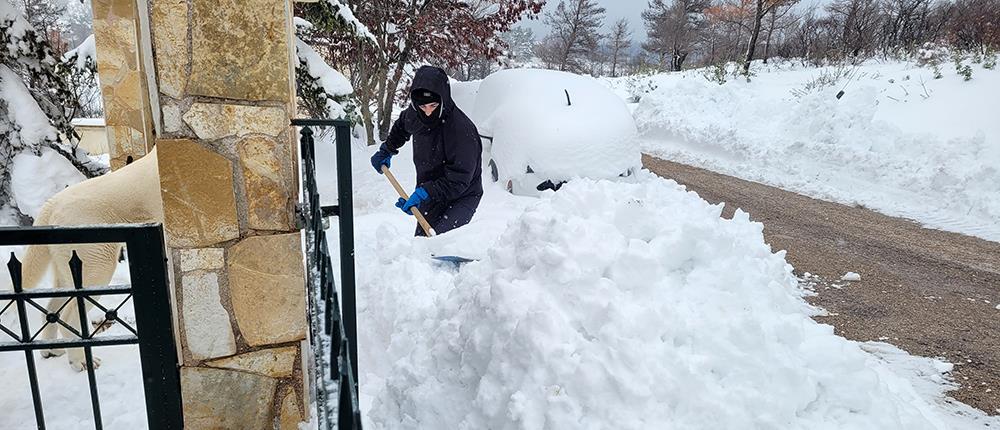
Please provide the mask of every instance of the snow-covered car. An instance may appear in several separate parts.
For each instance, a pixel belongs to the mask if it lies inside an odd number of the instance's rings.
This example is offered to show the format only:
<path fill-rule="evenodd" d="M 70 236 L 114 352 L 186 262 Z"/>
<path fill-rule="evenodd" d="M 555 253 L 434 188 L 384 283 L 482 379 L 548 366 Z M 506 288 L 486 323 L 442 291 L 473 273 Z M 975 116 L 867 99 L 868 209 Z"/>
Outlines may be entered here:
<path fill-rule="evenodd" d="M 515 194 L 533 195 L 547 189 L 556 189 L 575 176 L 599 179 L 630 175 L 641 166 L 641 157 L 636 138 L 637 130 L 633 117 L 623 100 L 595 79 L 560 71 L 525 69 L 513 69 L 496 72 L 479 83 L 470 115 L 483 136 L 486 161 L 484 165 L 495 182 L 499 182 Z"/>

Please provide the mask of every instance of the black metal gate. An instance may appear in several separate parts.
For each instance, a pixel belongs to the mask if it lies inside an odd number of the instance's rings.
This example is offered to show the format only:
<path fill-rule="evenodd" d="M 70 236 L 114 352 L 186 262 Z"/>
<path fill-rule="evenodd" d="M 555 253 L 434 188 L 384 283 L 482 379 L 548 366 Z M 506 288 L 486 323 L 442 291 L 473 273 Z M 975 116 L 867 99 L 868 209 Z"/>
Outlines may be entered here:
<path fill-rule="evenodd" d="M 0 324 L 0 352 L 24 351 L 37 428 L 44 429 L 45 425 L 42 397 L 39 391 L 33 351 L 39 350 L 73 348 L 84 348 L 95 426 L 99 430 L 103 428 L 96 376 L 93 366 L 92 348 L 116 345 L 138 344 L 144 385 L 146 411 L 150 430 L 179 430 L 183 427 L 177 354 L 174 338 L 162 226 L 157 224 L 102 227 L 56 227 L 0 228 L 0 246 L 114 243 L 124 243 L 129 259 L 130 285 L 86 288 L 82 281 L 85 268 L 74 250 L 71 261 L 54 263 L 68 264 L 73 277 L 74 289 L 45 289 L 23 290 L 21 265 L 12 252 L 8 265 L 13 283 L 13 291 L 0 291 L 1 314 L 15 308 L 20 330 L 13 330 Z M 131 334 L 118 336 L 94 336 L 85 310 L 88 303 L 104 312 L 104 321 L 97 325 L 98 329 L 108 323 L 121 324 Z M 57 324 L 76 336 L 71 339 L 44 340 L 37 338 L 47 326 Z M 66 306 L 76 306 L 80 315 L 79 330 L 59 317 Z M 135 328 L 120 319 L 118 313 L 130 298 L 135 309 Z M 102 296 L 123 296 L 121 304 L 116 307 L 104 307 L 96 298 Z M 58 311 L 52 312 L 37 303 L 38 299 L 65 300 Z M 41 327 L 29 327 L 28 312 L 33 309 L 45 316 Z"/>
<path fill-rule="evenodd" d="M 323 430 L 344 429 L 361 429 L 361 416 L 358 401 L 357 334 L 355 295 L 354 248 L 351 159 L 349 122 L 341 120 L 292 120 L 292 125 L 302 127 L 300 145 L 302 164 L 303 195 L 302 216 L 305 226 L 311 336 L 314 365 L 315 396 L 319 428 Z M 338 201 L 336 206 L 321 206 L 316 180 L 315 147 L 312 127 L 334 126 L 336 142 Z M 343 299 L 343 314 L 339 306 L 329 248 L 324 227 L 324 218 L 332 215 L 338 217 L 340 250 L 341 292 Z"/>

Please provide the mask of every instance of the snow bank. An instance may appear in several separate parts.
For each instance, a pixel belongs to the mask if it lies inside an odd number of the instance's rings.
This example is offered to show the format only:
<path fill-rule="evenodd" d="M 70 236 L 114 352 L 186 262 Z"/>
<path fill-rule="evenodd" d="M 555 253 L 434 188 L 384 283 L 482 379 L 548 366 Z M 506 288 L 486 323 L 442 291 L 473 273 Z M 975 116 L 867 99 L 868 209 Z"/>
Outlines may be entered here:
<path fill-rule="evenodd" d="M 497 72 L 484 79 L 479 86 L 474 109 L 469 113 L 482 135 L 493 136 L 492 156 L 508 176 L 525 172 L 528 165 L 541 177 L 556 180 L 563 180 L 583 175 L 598 178 L 615 177 L 640 164 L 635 123 L 623 101 L 595 79 L 558 71 L 518 69 Z"/>
<path fill-rule="evenodd" d="M 1000 108 L 1000 100 L 981 95 L 1000 92 L 1000 72 L 976 68 L 973 80 L 967 83 L 946 67 L 944 79 L 934 80 L 930 70 L 903 63 L 883 64 L 868 63 L 853 70 L 820 69 L 783 66 L 760 70 L 751 83 L 735 80 L 720 86 L 701 77 L 700 71 L 653 76 L 646 83 L 655 90 L 643 96 L 635 113 L 644 150 L 663 157 L 846 204 L 860 204 L 889 215 L 912 218 L 928 226 L 1000 241 L 1000 122 L 993 117 Z M 838 73 L 848 73 L 833 86 L 806 89 L 809 84 Z M 846 86 L 846 94 L 839 101 L 834 95 Z"/>
<path fill-rule="evenodd" d="M 700 428 L 919 429 L 946 428 L 941 412 L 906 380 L 858 344 L 834 335 L 832 327 L 815 323 L 782 253 L 773 254 L 762 238 L 762 226 L 738 211 L 733 221 L 720 218 L 721 207 L 711 205 L 674 183 L 643 172 L 631 183 L 577 179 L 556 193 L 549 193 L 513 220 L 482 262 L 468 264 L 458 273 L 429 264 L 423 255 L 436 239 L 402 240 L 383 226 L 375 235 L 377 256 L 360 256 L 361 290 L 363 394 L 371 396 L 368 417 L 377 428 L 531 429 L 554 428 Z"/>

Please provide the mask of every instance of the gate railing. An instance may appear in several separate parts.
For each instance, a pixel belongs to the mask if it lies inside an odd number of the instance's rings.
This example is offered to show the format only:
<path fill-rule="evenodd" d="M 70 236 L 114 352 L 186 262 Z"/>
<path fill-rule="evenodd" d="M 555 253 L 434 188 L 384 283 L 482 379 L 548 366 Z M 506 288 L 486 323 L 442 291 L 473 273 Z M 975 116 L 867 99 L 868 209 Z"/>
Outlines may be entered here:
<path fill-rule="evenodd" d="M 311 335 L 314 365 L 315 395 L 319 428 L 323 430 L 344 429 L 361 429 L 361 414 L 358 400 L 357 339 L 355 292 L 353 212 L 349 122 L 339 120 L 307 120 L 295 119 L 291 125 L 302 127 L 300 140 L 303 192 L 302 216 L 305 230 Z M 338 197 L 338 205 L 323 207 L 317 189 L 313 126 L 334 126 L 336 145 Z M 339 224 L 342 312 L 339 306 L 328 242 L 324 226 L 324 216 L 337 215 Z M 332 417 L 335 409 L 337 414 L 336 420 Z"/>
<path fill-rule="evenodd" d="M 1 316 L 13 306 L 17 314 L 19 329 L 14 331 L 0 322 L 0 352 L 24 351 L 37 428 L 45 429 L 45 422 L 33 351 L 38 350 L 84 348 L 95 428 L 101 430 L 103 426 L 92 352 L 93 347 L 138 344 L 144 387 L 146 411 L 150 430 L 180 430 L 183 426 L 177 353 L 174 341 L 162 225 L 156 224 L 100 227 L 58 227 L 0 228 L 0 246 L 123 243 L 127 249 L 131 285 L 87 288 L 83 283 L 83 273 L 86 268 L 74 250 L 70 261 L 52 264 L 68 264 L 73 281 L 73 289 L 42 289 L 24 290 L 21 263 L 12 252 L 8 264 L 14 291 L 0 291 Z M 47 327 L 57 325 L 75 337 L 70 339 L 38 339 Z M 92 332 L 86 310 L 88 303 L 101 310 L 105 317 Z M 103 327 L 115 323 L 122 325 L 130 334 L 115 336 L 95 336 Z M 118 313 L 131 298 L 135 311 L 135 327 L 120 319 Z M 98 296 L 125 296 L 118 306 L 106 307 L 97 300 Z M 40 328 L 31 329 L 28 316 L 32 309 L 44 317 Z M 65 321 L 60 316 L 69 306 L 75 306 L 80 321 Z M 38 303 L 40 299 L 65 300 L 57 309 L 51 311 Z"/>

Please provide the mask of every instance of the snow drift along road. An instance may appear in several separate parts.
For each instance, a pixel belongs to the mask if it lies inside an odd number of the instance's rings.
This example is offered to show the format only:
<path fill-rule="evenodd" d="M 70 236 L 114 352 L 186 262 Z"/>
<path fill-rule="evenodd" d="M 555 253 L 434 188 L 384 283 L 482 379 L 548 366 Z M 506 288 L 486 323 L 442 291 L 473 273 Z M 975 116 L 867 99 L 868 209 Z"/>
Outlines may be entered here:
<path fill-rule="evenodd" d="M 556 193 L 548 193 L 513 220 L 482 262 L 467 264 L 458 274 L 427 263 L 426 246 L 449 237 L 400 241 L 384 223 L 374 234 L 378 256 L 359 255 L 362 298 L 362 390 L 372 406 L 367 415 L 377 428 L 522 429 L 772 428 L 793 429 L 947 429 L 932 395 L 922 397 L 909 382 L 855 343 L 834 335 L 832 327 L 816 323 L 782 253 L 773 253 L 763 240 L 762 226 L 738 211 L 734 220 L 721 219 L 721 206 L 712 206 L 678 185 L 643 172 L 627 182 L 575 180 Z"/>
<path fill-rule="evenodd" d="M 643 95 L 635 113 L 645 151 L 661 157 L 836 202 L 863 205 L 888 215 L 913 219 L 928 226 L 1000 242 L 1000 122 L 995 119 L 1000 99 L 983 95 L 1000 93 L 1000 71 L 976 68 L 973 79 L 967 82 L 947 67 L 943 79 L 934 79 L 932 69 L 907 63 L 864 63 L 833 86 L 807 90 L 818 78 L 845 72 L 833 67 L 804 69 L 789 62 L 759 66 L 752 82 L 734 80 L 722 85 L 707 81 L 698 70 L 640 78 L 622 78 L 609 84 L 623 92 L 628 88 L 640 93 L 657 88 Z M 838 100 L 835 96 L 842 87 L 848 86 L 845 96 Z"/>

